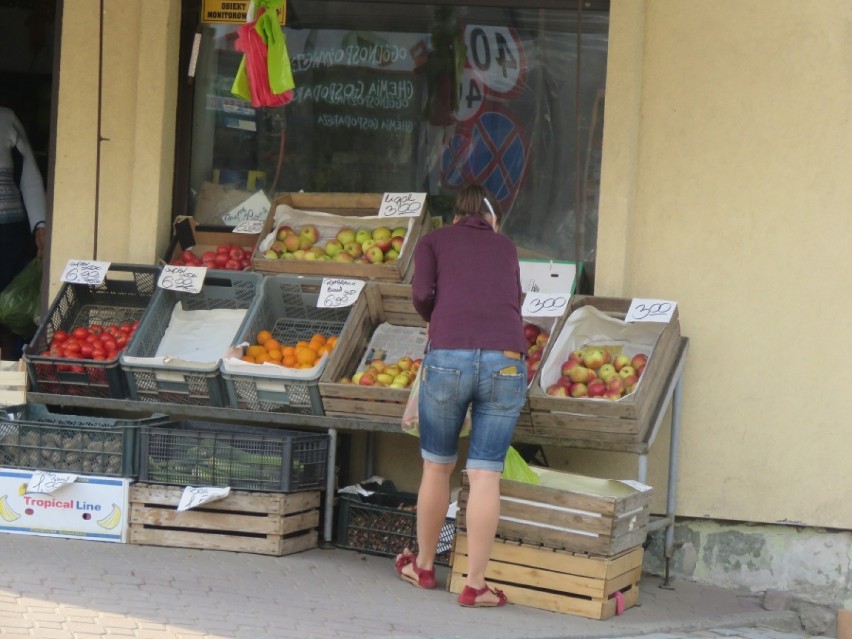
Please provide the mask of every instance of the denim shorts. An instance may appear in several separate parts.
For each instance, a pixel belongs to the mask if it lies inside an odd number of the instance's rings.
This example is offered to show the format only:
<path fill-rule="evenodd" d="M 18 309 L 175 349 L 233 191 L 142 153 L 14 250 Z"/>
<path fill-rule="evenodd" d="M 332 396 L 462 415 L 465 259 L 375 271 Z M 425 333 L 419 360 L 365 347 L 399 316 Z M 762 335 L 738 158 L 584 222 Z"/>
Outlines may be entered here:
<path fill-rule="evenodd" d="M 421 454 L 424 460 L 440 463 L 455 463 L 458 456 L 459 436 L 469 405 L 472 413 L 472 425 L 466 468 L 502 471 L 506 453 L 511 442 L 518 417 L 526 397 L 526 368 L 523 360 L 507 357 L 502 351 L 486 350 L 439 350 L 430 350 L 424 357 L 420 372 L 422 376 L 419 400 L 419 422 Z"/>

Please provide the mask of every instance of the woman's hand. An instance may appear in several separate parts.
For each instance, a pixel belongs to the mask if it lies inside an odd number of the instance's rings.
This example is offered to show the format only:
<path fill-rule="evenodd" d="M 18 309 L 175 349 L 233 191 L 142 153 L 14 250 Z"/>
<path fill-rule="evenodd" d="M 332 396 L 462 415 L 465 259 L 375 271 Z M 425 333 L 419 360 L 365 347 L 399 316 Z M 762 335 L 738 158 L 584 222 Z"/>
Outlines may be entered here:
<path fill-rule="evenodd" d="M 34 232 L 34 237 L 38 256 L 42 255 L 45 247 L 45 226 L 39 226 Z"/>

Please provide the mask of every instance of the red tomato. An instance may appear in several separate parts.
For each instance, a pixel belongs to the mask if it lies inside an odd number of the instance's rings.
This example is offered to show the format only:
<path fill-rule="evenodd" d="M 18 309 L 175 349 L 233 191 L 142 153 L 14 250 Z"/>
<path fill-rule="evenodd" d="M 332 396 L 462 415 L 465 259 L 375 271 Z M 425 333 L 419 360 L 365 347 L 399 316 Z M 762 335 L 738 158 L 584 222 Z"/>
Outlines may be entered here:
<path fill-rule="evenodd" d="M 233 247 L 229 252 L 230 258 L 238 261 L 243 259 L 245 255 L 243 249 L 239 247 Z"/>
<path fill-rule="evenodd" d="M 85 371 L 84 366 L 75 365 L 74 366 L 70 366 L 70 371 L 74 373 L 84 373 Z"/>
<path fill-rule="evenodd" d="M 90 343 L 86 343 L 81 346 L 80 353 L 82 357 L 90 359 L 92 358 L 94 350 Z"/>
<path fill-rule="evenodd" d="M 241 266 L 239 261 L 234 259 L 228 259 L 224 265 L 224 269 L 229 270 L 240 270 Z"/>
<path fill-rule="evenodd" d="M 110 352 L 115 351 L 117 347 L 117 343 L 115 338 L 109 336 L 102 341 L 102 345 L 105 351 Z"/>
<path fill-rule="evenodd" d="M 226 243 L 220 245 L 216 247 L 216 253 L 219 254 L 223 254 L 227 255 L 230 251 L 231 247 L 231 245 Z"/>
<path fill-rule="evenodd" d="M 120 326 L 120 331 L 126 334 L 129 334 L 132 330 L 133 326 L 129 323 L 125 323 Z"/>
<path fill-rule="evenodd" d="M 228 253 L 224 252 L 219 252 L 214 260 L 214 264 L 215 262 L 217 268 L 223 268 L 230 258 L 229 257 Z"/>
<path fill-rule="evenodd" d="M 100 359 L 105 359 L 106 355 L 106 354 L 105 350 L 99 347 L 93 349 L 92 358 L 97 360 Z"/>
<path fill-rule="evenodd" d="M 53 341 L 58 343 L 65 341 L 68 337 L 67 331 L 61 330 L 57 330 L 54 334 Z"/>
<path fill-rule="evenodd" d="M 93 334 L 97 335 L 103 332 L 104 328 L 102 325 L 97 324 L 93 324 L 88 327 L 89 332 Z"/>
<path fill-rule="evenodd" d="M 126 336 L 121 336 L 116 339 L 116 345 L 119 350 L 124 348 L 127 344 L 128 340 Z"/>
<path fill-rule="evenodd" d="M 183 260 L 188 262 L 193 260 L 197 258 L 196 257 L 194 253 L 193 253 L 191 249 L 185 249 L 182 254 L 182 256 Z"/>
<path fill-rule="evenodd" d="M 84 327 L 80 326 L 73 329 L 70 335 L 79 340 L 84 339 L 89 333 L 88 329 Z"/>

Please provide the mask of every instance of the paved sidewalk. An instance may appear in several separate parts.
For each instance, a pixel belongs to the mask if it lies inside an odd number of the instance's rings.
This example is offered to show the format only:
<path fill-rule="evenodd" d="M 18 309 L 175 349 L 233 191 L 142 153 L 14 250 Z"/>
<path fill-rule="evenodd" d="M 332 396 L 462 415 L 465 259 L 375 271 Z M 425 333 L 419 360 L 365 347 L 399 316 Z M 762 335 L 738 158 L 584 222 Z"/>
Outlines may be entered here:
<path fill-rule="evenodd" d="M 468 609 L 459 607 L 446 590 L 422 591 L 403 582 L 394 574 L 392 560 L 335 548 L 321 548 L 279 558 L 227 552 L 150 547 L 0 533 L 3 562 L 0 577 L 0 638 L 85 639 L 123 637 L 182 639 L 382 638 L 551 639 L 576 638 L 713 639 L 730 636 L 740 639 L 798 639 L 805 636 L 794 613 L 763 611 L 759 597 L 674 581 L 674 590 L 659 588 L 660 579 L 643 577 L 639 605 L 618 616 L 602 622 L 514 605 L 498 609 Z M 448 569 L 439 569 L 439 582 L 444 583 Z"/>

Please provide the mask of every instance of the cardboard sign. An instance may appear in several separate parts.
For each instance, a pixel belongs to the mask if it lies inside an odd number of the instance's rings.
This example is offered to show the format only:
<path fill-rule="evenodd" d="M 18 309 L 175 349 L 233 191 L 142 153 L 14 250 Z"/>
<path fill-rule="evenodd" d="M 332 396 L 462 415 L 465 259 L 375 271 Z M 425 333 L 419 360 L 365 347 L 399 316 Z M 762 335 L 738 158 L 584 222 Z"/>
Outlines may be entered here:
<path fill-rule="evenodd" d="M 260 221 L 262 229 L 262 224 L 266 219 L 271 206 L 270 202 L 263 191 L 257 191 L 256 193 L 223 215 L 222 219 L 224 223 L 229 226 L 236 226 L 243 222 L 252 221 Z M 260 228 L 258 230 L 254 232 L 260 232 Z"/>
<path fill-rule="evenodd" d="M 634 298 L 632 301 L 625 318 L 625 322 L 659 322 L 666 323 L 670 321 L 677 306 L 676 302 L 653 299 Z"/>
<path fill-rule="evenodd" d="M 111 262 L 101 261 L 69 260 L 61 276 L 61 281 L 73 284 L 100 285 L 104 280 Z"/>
<path fill-rule="evenodd" d="M 191 293 L 195 294 L 200 292 L 202 288 L 206 274 L 207 267 L 201 267 L 170 265 L 164 265 L 159 277 L 157 284 L 159 288 Z"/>
<path fill-rule="evenodd" d="M 575 290 L 577 273 L 576 263 L 568 262 L 561 262 L 549 260 L 533 260 L 519 259 L 522 290 L 528 293 L 540 293 L 573 294 Z"/>
<path fill-rule="evenodd" d="M 318 298 L 317 303 L 317 307 L 324 308 L 340 308 L 353 305 L 357 300 L 366 283 L 364 280 L 337 278 L 324 278 Z"/>
<path fill-rule="evenodd" d="M 204 0 L 201 12 L 201 22 L 206 23 L 231 24 L 241 24 L 246 22 L 249 0 Z M 280 24 L 284 25 L 286 16 L 286 0 L 284 4 L 279 10 L 279 20 Z"/>
<path fill-rule="evenodd" d="M 384 193 L 378 213 L 379 217 L 416 217 L 420 215 L 425 205 L 426 193 Z"/>
<path fill-rule="evenodd" d="M 12 533 L 114 542 L 121 543 L 126 541 L 128 513 L 129 479 L 79 475 L 73 483 L 65 484 L 52 493 L 32 492 L 30 486 L 34 472 L 9 468 L 0 468 L 0 531 Z"/>

